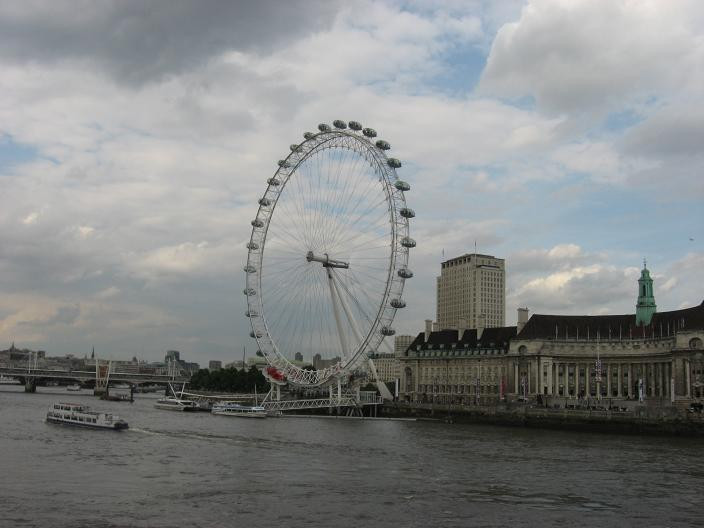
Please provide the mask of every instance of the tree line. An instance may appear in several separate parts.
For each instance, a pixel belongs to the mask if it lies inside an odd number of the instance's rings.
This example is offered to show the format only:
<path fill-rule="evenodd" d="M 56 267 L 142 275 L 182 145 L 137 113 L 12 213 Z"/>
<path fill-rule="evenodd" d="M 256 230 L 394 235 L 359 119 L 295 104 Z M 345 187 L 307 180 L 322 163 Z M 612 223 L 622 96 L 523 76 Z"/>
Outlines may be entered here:
<path fill-rule="evenodd" d="M 250 394 L 255 392 L 255 386 L 257 392 L 262 393 L 268 391 L 269 385 L 266 379 L 256 366 L 251 366 L 248 371 L 244 369 L 229 368 L 211 371 L 207 369 L 201 369 L 191 376 L 190 387 L 197 390 L 203 390 L 215 392 L 240 393 L 245 393 Z"/>

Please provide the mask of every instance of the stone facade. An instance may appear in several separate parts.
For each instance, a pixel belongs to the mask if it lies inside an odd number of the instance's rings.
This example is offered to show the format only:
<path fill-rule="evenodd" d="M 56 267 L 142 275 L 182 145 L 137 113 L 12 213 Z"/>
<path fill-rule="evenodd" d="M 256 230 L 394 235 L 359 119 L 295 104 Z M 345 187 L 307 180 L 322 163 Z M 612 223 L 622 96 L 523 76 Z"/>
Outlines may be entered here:
<path fill-rule="evenodd" d="M 394 354 L 374 354 L 370 356 L 374 363 L 379 381 L 386 383 L 387 382 L 393 382 L 400 377 L 401 364 L 398 357 Z"/>
<path fill-rule="evenodd" d="M 445 330 L 419 334 L 401 358 L 401 372 L 400 395 L 402 400 L 420 403 L 433 403 L 485 404 L 505 396 L 507 379 L 509 374 L 507 358 L 510 339 L 516 332 L 516 327 L 489 328 L 478 334 L 477 330 L 466 330 L 461 334 L 456 330 Z"/>
<path fill-rule="evenodd" d="M 636 315 L 574 316 L 533 315 L 517 335 L 514 327 L 485 330 L 475 344 L 466 335 L 459 339 L 456 331 L 444 331 L 420 334 L 402 357 L 401 393 L 404 400 L 422 402 L 434 398 L 462 403 L 478 398 L 480 402 L 504 397 L 510 399 L 546 399 L 568 405 L 570 401 L 595 400 L 640 400 L 671 404 L 686 404 L 696 401 L 704 401 L 704 304 L 686 309 L 652 314 L 651 324 L 636 326 Z M 501 331 L 501 336 L 486 337 L 490 330 Z"/>

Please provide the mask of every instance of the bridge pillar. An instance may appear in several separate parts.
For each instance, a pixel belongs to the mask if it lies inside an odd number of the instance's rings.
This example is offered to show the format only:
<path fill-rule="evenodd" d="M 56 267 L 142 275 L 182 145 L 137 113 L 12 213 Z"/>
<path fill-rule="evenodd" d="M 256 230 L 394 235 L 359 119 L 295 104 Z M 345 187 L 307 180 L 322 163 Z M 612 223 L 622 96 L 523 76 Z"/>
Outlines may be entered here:
<path fill-rule="evenodd" d="M 24 391 L 27 393 L 35 393 L 36 391 L 36 378 L 32 377 L 27 377 L 25 381 L 25 387 Z"/>

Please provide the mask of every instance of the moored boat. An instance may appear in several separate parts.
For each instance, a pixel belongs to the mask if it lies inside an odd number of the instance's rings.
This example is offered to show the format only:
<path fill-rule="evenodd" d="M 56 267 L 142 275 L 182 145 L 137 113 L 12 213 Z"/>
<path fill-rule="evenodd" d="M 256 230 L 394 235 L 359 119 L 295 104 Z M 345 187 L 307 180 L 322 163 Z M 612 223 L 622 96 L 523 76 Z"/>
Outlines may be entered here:
<path fill-rule="evenodd" d="M 61 403 L 54 403 L 47 413 L 46 421 L 52 423 L 94 428 L 103 429 L 111 429 L 115 430 L 128 428 L 128 423 L 119 417 L 110 413 L 92 411 L 88 406 L 80 404 L 59 402 Z"/>
<path fill-rule="evenodd" d="M 266 408 L 256 405 L 252 406 L 243 405 L 237 402 L 221 402 L 213 405 L 211 412 L 216 415 L 244 417 L 251 418 L 267 418 Z"/>
<path fill-rule="evenodd" d="M 67 391 L 81 391 L 81 386 L 77 384 L 72 384 L 74 385 L 69 385 L 66 387 Z"/>
<path fill-rule="evenodd" d="M 198 411 L 199 407 L 197 403 L 190 400 L 179 398 L 166 397 L 158 400 L 155 404 L 156 408 L 175 411 Z"/>

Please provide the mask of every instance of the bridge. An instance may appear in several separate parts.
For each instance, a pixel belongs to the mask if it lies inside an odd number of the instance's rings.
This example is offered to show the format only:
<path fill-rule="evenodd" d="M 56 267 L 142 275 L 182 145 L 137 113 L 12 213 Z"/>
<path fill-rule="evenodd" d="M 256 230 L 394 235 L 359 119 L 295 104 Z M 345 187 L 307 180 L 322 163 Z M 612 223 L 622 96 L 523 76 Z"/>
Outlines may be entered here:
<path fill-rule="evenodd" d="M 331 390 L 329 396 L 303 399 L 293 399 L 281 398 L 281 391 L 271 390 L 259 405 L 265 408 L 268 414 L 278 414 L 290 411 L 325 409 L 338 409 L 349 415 L 357 414 L 362 415 L 364 407 L 372 406 L 370 412 L 376 416 L 376 406 L 383 404 L 383 398 L 374 391 L 343 392 L 337 393 Z M 244 403 L 253 403 L 257 401 L 257 394 L 206 394 L 195 392 L 178 392 L 178 395 L 206 406 L 218 401 L 236 401 Z"/>
<path fill-rule="evenodd" d="M 158 374 L 113 372 L 108 361 L 103 364 L 96 364 L 96 370 L 58 370 L 42 368 L 14 367 L 10 366 L 0 367 L 0 375 L 15 378 L 25 385 L 25 392 L 36 392 L 36 380 L 67 380 L 81 382 L 95 382 L 95 394 L 101 394 L 107 391 L 109 384 L 114 383 L 125 383 L 135 386 L 143 384 L 152 384 L 185 383 L 190 378 L 179 373 L 159 375 Z"/>
<path fill-rule="evenodd" d="M 383 404 L 383 398 L 374 392 L 365 392 L 360 392 L 359 397 L 350 393 L 340 394 L 333 394 L 329 397 L 297 400 L 266 400 L 261 405 L 271 414 L 276 414 L 288 411 L 323 409 L 345 409 L 347 415 L 363 415 L 362 409 L 366 406 L 372 406 L 374 415 L 376 415 L 376 406 Z"/>

